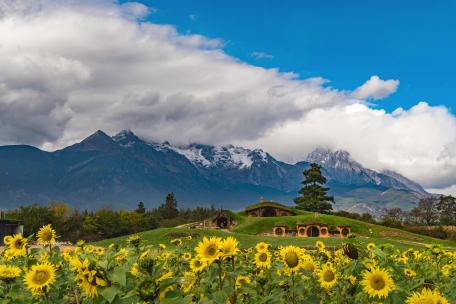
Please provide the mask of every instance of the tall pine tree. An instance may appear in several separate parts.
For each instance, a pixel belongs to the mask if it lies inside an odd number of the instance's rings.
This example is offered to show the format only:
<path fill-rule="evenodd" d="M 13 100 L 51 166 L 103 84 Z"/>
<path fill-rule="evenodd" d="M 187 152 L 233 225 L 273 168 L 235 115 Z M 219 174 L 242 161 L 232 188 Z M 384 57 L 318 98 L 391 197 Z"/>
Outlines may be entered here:
<path fill-rule="evenodd" d="M 332 203 L 334 203 L 334 197 L 326 195 L 329 189 L 322 186 L 327 182 L 326 178 L 322 175 L 321 170 L 321 166 L 315 163 L 311 163 L 311 167 L 303 171 L 304 179 L 302 182 L 303 186 L 299 192 L 302 195 L 294 199 L 294 201 L 298 206 L 298 208 L 308 211 L 319 212 L 324 213 L 329 212 L 332 208 Z"/>

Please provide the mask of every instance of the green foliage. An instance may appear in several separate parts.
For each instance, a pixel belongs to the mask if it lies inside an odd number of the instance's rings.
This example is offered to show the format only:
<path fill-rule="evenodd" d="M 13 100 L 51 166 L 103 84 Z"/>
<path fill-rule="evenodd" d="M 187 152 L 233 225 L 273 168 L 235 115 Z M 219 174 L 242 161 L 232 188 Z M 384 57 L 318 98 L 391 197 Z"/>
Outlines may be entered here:
<path fill-rule="evenodd" d="M 445 225 L 450 225 L 455 223 L 456 221 L 456 200 L 453 196 L 449 195 L 450 196 L 441 196 L 436 206 L 437 209 L 440 214 L 439 218 L 440 224 Z"/>
<path fill-rule="evenodd" d="M 303 186 L 299 192 L 302 196 L 295 198 L 294 201 L 298 206 L 300 208 L 304 210 L 309 211 L 325 213 L 332 210 L 332 203 L 334 203 L 334 197 L 327 195 L 329 188 L 323 187 L 327 180 L 321 173 L 321 168 L 318 164 L 312 163 L 309 169 L 303 170 L 304 179 L 302 182 Z"/>
<path fill-rule="evenodd" d="M 57 229 L 61 241 L 70 241 L 74 243 L 81 239 L 88 241 L 93 241 L 125 235 L 131 234 L 160 227 L 171 227 L 202 220 L 207 218 L 216 212 L 214 207 L 206 208 L 185 209 L 177 210 L 177 202 L 173 194 L 168 194 L 166 203 L 157 208 L 146 210 L 142 202 L 138 203 L 138 208 L 132 211 L 122 210 L 114 210 L 107 208 L 94 211 L 81 211 L 72 208 L 61 202 L 52 202 L 45 206 L 39 206 L 35 204 L 28 206 L 23 206 L 9 212 L 8 217 L 14 219 L 22 220 L 24 225 L 24 235 L 30 235 L 46 224 L 50 224 Z"/>
<path fill-rule="evenodd" d="M 142 201 L 138 203 L 138 206 L 136 210 L 135 211 L 140 214 L 144 214 L 146 211 L 146 209 L 143 202 Z"/>
<path fill-rule="evenodd" d="M 162 218 L 167 219 L 171 219 L 176 218 L 179 212 L 177 208 L 177 201 L 175 197 L 174 193 L 169 193 L 166 197 L 165 203 L 159 206 L 159 211 Z"/>

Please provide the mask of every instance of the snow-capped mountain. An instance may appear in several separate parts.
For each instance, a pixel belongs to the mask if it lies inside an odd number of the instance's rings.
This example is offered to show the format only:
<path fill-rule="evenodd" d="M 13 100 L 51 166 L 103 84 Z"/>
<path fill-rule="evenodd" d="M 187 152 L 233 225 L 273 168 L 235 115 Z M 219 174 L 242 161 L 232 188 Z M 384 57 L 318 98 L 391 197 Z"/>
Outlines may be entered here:
<path fill-rule="evenodd" d="M 326 170 L 331 178 L 337 180 L 343 184 L 354 185 L 358 185 L 371 184 L 388 188 L 407 190 L 414 191 L 425 194 L 426 192 L 420 185 L 393 171 L 388 171 L 378 172 L 364 167 L 359 163 L 351 159 L 349 152 L 340 150 L 333 152 L 327 149 L 317 149 L 309 154 L 306 160 L 311 163 L 318 163 Z"/>
<path fill-rule="evenodd" d="M 50 200 L 60 200 L 84 208 L 92 209 L 109 204 L 115 207 L 133 208 L 140 200 L 151 206 L 158 205 L 168 192 L 174 192 L 185 207 L 214 203 L 229 208 L 237 209 L 256 201 L 261 197 L 291 203 L 301 185 L 302 172 L 312 161 L 321 164 L 332 194 L 336 195 L 337 207 L 348 208 L 358 205 L 366 209 L 366 204 L 375 203 L 377 209 L 392 203 L 401 204 L 408 208 L 416 203 L 420 195 L 425 195 L 424 190 L 417 184 L 394 172 L 379 173 L 363 167 L 351 159 L 347 152 L 317 150 L 310 154 L 307 160 L 294 164 L 289 164 L 278 160 L 268 153 L 259 149 L 248 149 L 231 145 L 215 146 L 196 144 L 177 146 L 167 142 L 159 143 L 143 140 L 130 131 L 123 131 L 111 137 L 99 130 L 79 143 L 54 152 L 46 152 L 30 146 L 0 146 L 0 206 L 11 207 L 32 202 L 45 203 Z"/>
<path fill-rule="evenodd" d="M 174 147 L 168 144 L 167 148 L 172 150 L 184 156 L 195 165 L 208 168 L 211 167 L 216 167 L 237 168 L 241 170 L 248 169 L 255 163 L 260 162 L 268 162 L 268 154 L 259 149 L 251 150 L 244 148 L 231 145 L 217 147 L 198 144 L 194 144 L 184 147 Z"/>

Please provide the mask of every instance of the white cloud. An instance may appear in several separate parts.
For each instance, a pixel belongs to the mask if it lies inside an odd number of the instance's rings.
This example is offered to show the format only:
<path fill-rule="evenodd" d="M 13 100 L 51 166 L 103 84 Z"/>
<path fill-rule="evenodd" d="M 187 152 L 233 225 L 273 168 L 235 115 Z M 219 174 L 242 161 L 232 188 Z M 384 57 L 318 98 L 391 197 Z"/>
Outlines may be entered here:
<path fill-rule="evenodd" d="M 456 118 L 444 107 L 432 107 L 423 101 L 408 110 L 404 110 L 387 113 L 383 110 L 371 109 L 368 105 L 360 103 L 348 105 L 340 105 L 324 109 L 315 109 L 311 111 L 301 120 L 288 122 L 279 128 L 275 128 L 265 136 L 249 144 L 253 146 L 261 146 L 284 159 L 291 161 L 301 160 L 312 150 L 317 146 L 350 151 L 354 159 L 371 168 L 379 170 L 389 169 L 397 171 L 427 187 L 446 187 L 456 183 Z"/>
<path fill-rule="evenodd" d="M 274 58 L 274 56 L 270 54 L 262 52 L 251 52 L 250 55 L 255 58 L 258 59 L 270 59 Z"/>
<path fill-rule="evenodd" d="M 381 80 L 378 76 L 374 75 L 362 85 L 353 91 L 352 96 L 359 99 L 372 99 L 376 100 L 385 98 L 396 91 L 399 85 L 399 80 Z"/>
<path fill-rule="evenodd" d="M 14 1 L 1 5 L 0 34 L 0 95 L 0 143 L 31 143 L 47 149 L 59 147 L 80 139 L 98 128 L 113 133 L 126 127 L 152 140 L 168 140 L 180 143 L 195 141 L 216 142 L 256 138 L 269 129 L 288 120 L 300 119 L 305 112 L 312 108 L 326 106 L 347 101 L 344 93 L 322 87 L 319 79 L 297 80 L 294 74 L 249 65 L 227 55 L 220 49 L 224 43 L 219 39 L 209 39 L 200 35 L 182 35 L 172 26 L 140 22 L 146 11 L 142 5 L 135 3 L 119 5 L 110 1 L 41 1 L 23 1 L 19 7 Z"/>
<path fill-rule="evenodd" d="M 319 146 L 349 150 L 356 160 L 375 169 L 393 169 L 431 188 L 445 188 L 456 184 L 456 119 L 445 107 L 433 107 L 423 102 L 409 109 L 398 109 L 392 113 L 370 107 L 363 99 L 376 99 L 385 97 L 397 89 L 398 80 L 382 80 L 375 75 L 352 93 L 329 88 L 325 79 L 319 78 L 299 80 L 295 74 L 249 65 L 229 56 L 221 49 L 224 41 L 197 35 L 181 35 L 173 26 L 152 24 L 141 20 L 147 12 L 135 3 L 130 7 L 106 0 L 78 1 L 10 1 L 0 1 L 0 126 L 0 144 L 17 143 L 34 144 L 46 149 L 55 149 L 79 140 L 99 128 L 111 134 L 123 129 L 130 129 L 146 139 L 179 143 L 197 142 L 206 143 L 233 143 L 263 148 L 284 160 L 301 160 L 313 149 Z"/>

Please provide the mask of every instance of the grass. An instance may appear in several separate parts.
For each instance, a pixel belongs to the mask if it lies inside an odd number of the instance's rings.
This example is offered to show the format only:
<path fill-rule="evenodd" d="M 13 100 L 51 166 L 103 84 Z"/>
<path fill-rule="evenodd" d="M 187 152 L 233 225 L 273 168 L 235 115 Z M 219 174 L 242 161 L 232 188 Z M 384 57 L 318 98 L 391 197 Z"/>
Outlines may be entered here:
<path fill-rule="evenodd" d="M 161 243 L 168 244 L 170 240 L 180 235 L 193 235 L 192 245 L 195 245 L 203 236 L 217 236 L 222 237 L 233 236 L 239 241 L 242 248 L 250 247 L 261 241 L 264 241 L 276 246 L 281 245 L 313 246 L 317 240 L 321 240 L 329 246 L 339 246 L 346 240 L 338 238 L 311 238 L 289 237 L 275 237 L 263 235 L 265 233 L 271 233 L 274 225 L 278 224 L 282 224 L 286 225 L 290 228 L 295 228 L 297 223 L 306 223 L 315 222 L 324 223 L 329 226 L 346 225 L 350 225 L 359 242 L 365 244 L 372 242 L 378 244 L 383 244 L 388 243 L 403 249 L 410 247 L 418 248 L 422 247 L 426 244 L 440 244 L 446 248 L 456 248 L 456 242 L 437 239 L 422 235 L 411 233 L 403 230 L 381 226 L 347 218 L 330 215 L 321 214 L 316 218 L 313 212 L 300 212 L 295 216 L 261 218 L 253 217 L 248 217 L 241 213 L 234 214 L 237 225 L 233 230 L 228 232 L 217 230 L 207 230 L 180 228 L 162 228 L 138 233 L 149 244 L 157 245 Z M 111 243 L 124 243 L 129 236 L 124 236 L 105 240 L 96 243 L 100 245 L 108 245 Z"/>

